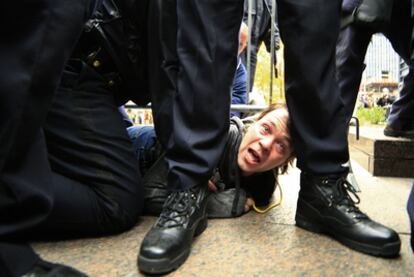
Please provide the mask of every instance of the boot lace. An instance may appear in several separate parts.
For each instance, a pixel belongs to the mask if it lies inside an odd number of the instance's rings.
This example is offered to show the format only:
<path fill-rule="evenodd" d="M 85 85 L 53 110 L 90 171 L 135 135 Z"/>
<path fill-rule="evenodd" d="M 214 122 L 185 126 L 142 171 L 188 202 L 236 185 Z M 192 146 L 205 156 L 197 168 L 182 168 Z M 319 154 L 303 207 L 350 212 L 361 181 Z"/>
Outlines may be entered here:
<path fill-rule="evenodd" d="M 337 180 L 335 185 L 339 194 L 339 196 L 336 202 L 336 204 L 342 205 L 347 207 L 346 212 L 350 213 L 354 213 L 354 218 L 360 219 L 367 218 L 367 216 L 363 213 L 360 210 L 356 205 L 360 204 L 360 199 L 355 189 L 352 185 L 353 184 L 349 183 L 345 177 L 342 177 Z"/>
<path fill-rule="evenodd" d="M 189 218 L 195 207 L 197 198 L 194 192 L 190 190 L 173 192 L 168 196 L 168 198 L 164 204 L 162 212 L 156 225 L 159 227 L 166 227 L 170 228 L 182 226 L 186 224 L 189 220 Z"/>

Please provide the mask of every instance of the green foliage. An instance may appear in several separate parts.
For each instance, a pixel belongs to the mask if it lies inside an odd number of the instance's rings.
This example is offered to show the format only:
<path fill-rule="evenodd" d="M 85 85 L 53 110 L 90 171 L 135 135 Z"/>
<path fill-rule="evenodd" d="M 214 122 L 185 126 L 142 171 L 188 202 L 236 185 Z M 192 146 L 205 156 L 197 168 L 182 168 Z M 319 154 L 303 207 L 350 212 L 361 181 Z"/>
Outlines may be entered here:
<path fill-rule="evenodd" d="M 360 121 L 361 124 L 379 124 L 385 122 L 386 118 L 385 119 L 386 112 L 386 108 L 380 107 L 364 108 L 360 107 L 357 111 L 357 116 Z"/>
<path fill-rule="evenodd" d="M 257 64 L 255 77 L 254 88 L 260 92 L 264 97 L 267 103 L 269 103 L 270 81 L 270 55 L 262 43 L 257 56 Z M 285 102 L 284 85 L 284 71 L 283 48 L 283 43 L 277 53 L 277 62 L 278 77 L 273 76 L 273 82 L 272 103 Z M 357 111 L 357 116 L 361 124 L 381 124 L 385 122 L 386 108 L 381 107 L 363 108 L 359 107 Z"/>
<path fill-rule="evenodd" d="M 267 51 L 263 43 L 259 50 L 257 58 L 257 62 L 255 78 L 254 87 L 257 90 L 263 95 L 267 103 L 269 103 L 270 87 L 270 68 L 271 56 Z M 283 55 L 283 51 L 282 46 L 277 52 L 277 66 L 278 76 L 276 79 L 273 72 L 273 78 L 272 103 L 285 102 L 284 97 L 284 70 Z"/>

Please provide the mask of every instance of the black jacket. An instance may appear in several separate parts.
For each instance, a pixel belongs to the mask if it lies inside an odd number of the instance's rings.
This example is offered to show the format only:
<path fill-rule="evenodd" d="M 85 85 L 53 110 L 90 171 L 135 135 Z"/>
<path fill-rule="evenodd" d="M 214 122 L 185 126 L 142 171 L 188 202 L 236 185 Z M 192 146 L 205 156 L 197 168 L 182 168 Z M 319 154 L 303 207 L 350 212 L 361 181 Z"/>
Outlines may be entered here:
<path fill-rule="evenodd" d="M 136 1 L 138 0 L 103 0 L 101 4 L 97 9 L 90 20 L 86 23 L 80 39 L 72 55 L 72 58 L 83 60 L 108 79 L 108 83 L 115 89 L 115 95 L 118 105 L 122 105 L 130 99 L 139 105 L 147 104 L 150 100 L 150 96 L 148 88 L 146 67 L 147 63 L 146 57 L 147 21 L 148 0 Z"/>
<path fill-rule="evenodd" d="M 251 34 L 253 42 L 259 46 L 262 41 L 265 43 L 268 52 L 270 52 L 270 41 L 271 37 L 269 36 L 270 32 L 271 24 L 270 26 L 272 7 L 272 1 L 268 0 L 252 0 L 252 21 Z M 274 38 L 275 48 L 277 51 L 280 47 L 280 37 L 279 30 L 277 22 L 277 12 L 275 17 L 274 34 Z M 244 5 L 244 9 L 243 22 L 248 23 L 248 0 L 245 0 Z"/>
<path fill-rule="evenodd" d="M 251 122 L 245 122 L 234 116 L 230 121 L 230 126 L 224 151 L 217 166 L 214 171 L 212 179 L 220 191 L 222 191 L 238 187 L 243 188 L 247 195 L 253 198 L 257 206 L 264 206 L 268 205 L 275 189 L 275 184 L 276 180 L 272 171 L 254 174 L 250 176 L 241 176 L 237 161 L 237 157 L 238 151 L 241 141 L 246 129 L 245 123 Z M 145 156 L 145 160 L 149 162 L 145 164 L 145 168 L 140 168 L 144 175 L 144 185 L 146 192 L 146 197 L 152 202 L 154 197 L 158 197 L 162 199 L 163 192 L 157 191 L 167 186 L 166 178 L 168 173 L 166 167 L 163 163 L 156 165 L 153 164 L 164 154 L 158 141 L 151 149 L 146 150 Z M 155 170 L 151 170 L 152 166 L 159 167 Z"/>

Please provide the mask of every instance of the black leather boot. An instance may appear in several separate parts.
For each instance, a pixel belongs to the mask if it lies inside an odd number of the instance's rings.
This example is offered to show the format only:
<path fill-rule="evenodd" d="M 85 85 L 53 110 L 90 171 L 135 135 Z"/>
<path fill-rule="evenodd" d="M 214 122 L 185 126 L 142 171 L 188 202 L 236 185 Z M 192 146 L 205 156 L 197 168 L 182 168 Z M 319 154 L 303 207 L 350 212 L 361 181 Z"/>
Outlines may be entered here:
<path fill-rule="evenodd" d="M 174 270 L 184 263 L 190 252 L 193 237 L 202 233 L 207 226 L 207 219 L 206 208 L 208 193 L 207 183 L 205 186 L 198 186 L 189 190 L 171 193 L 166 200 L 159 218 L 147 234 L 142 242 L 138 258 L 138 266 L 140 271 L 150 274 L 162 274 Z"/>
<path fill-rule="evenodd" d="M 397 128 L 393 127 L 390 125 L 388 125 L 385 127 L 383 132 L 385 136 L 394 137 L 401 137 L 409 139 L 414 139 L 414 123 L 410 123 L 412 124 L 406 124 L 401 127 L 403 128 Z"/>
<path fill-rule="evenodd" d="M 296 225 L 310 231 L 320 233 L 324 233 L 353 249 L 361 252 L 377 256 L 389 257 L 393 257 L 399 254 L 401 242 L 399 236 L 395 231 L 380 224 L 372 220 L 358 209 L 359 198 L 352 187 L 346 180 L 346 176 L 331 176 L 317 177 L 302 172 L 301 177 L 301 187 L 297 205 L 296 218 Z"/>

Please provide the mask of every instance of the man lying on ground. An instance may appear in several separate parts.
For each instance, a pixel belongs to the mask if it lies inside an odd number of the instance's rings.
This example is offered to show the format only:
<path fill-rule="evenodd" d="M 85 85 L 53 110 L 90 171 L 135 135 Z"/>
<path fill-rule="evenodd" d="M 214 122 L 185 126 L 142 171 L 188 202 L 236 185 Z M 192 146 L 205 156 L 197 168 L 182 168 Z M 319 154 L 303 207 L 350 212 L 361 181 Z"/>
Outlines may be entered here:
<path fill-rule="evenodd" d="M 225 149 L 209 183 L 210 189 L 213 193 L 209 196 L 207 211 L 210 218 L 218 218 L 239 216 L 250 210 L 252 206 L 258 211 L 262 211 L 258 207 L 270 206 L 271 198 L 278 184 L 277 176 L 286 172 L 294 157 L 294 153 L 290 139 L 290 126 L 289 115 L 285 106 L 279 105 L 272 105 L 259 115 L 242 120 L 236 117 L 232 118 Z M 127 129 L 133 143 L 134 151 L 140 165 L 140 171 L 144 178 L 144 214 L 159 215 L 163 205 L 169 194 L 167 186 L 167 175 L 168 171 L 162 150 L 152 126 L 134 126 Z"/>

